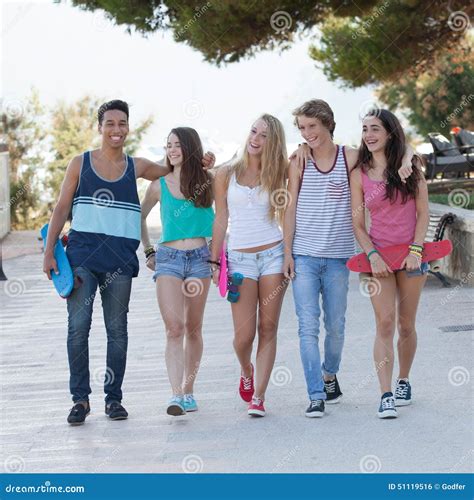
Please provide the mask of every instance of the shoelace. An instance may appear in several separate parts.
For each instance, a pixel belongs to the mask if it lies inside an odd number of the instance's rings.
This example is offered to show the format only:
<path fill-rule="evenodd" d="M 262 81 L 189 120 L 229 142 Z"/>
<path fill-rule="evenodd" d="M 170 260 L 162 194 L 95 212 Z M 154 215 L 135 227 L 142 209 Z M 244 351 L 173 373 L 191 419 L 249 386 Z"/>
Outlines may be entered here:
<path fill-rule="evenodd" d="M 258 398 L 252 398 L 252 405 L 259 406 L 263 403 L 263 400 L 262 400 Z"/>
<path fill-rule="evenodd" d="M 394 398 L 392 397 L 387 397 L 382 400 L 382 408 L 383 410 L 387 409 L 391 409 L 394 408 Z"/>
<path fill-rule="evenodd" d="M 322 400 L 311 400 L 311 408 L 313 408 L 317 406 L 319 406 L 319 404 L 320 404 Z"/>
<path fill-rule="evenodd" d="M 325 382 L 326 391 L 329 392 L 335 392 L 336 388 L 336 379 L 333 380 L 328 382 Z"/>
<path fill-rule="evenodd" d="M 252 389 L 252 377 L 242 377 L 243 381 L 243 384 L 244 390 L 248 391 Z"/>
<path fill-rule="evenodd" d="M 401 384 L 396 387 L 396 397 L 399 398 L 405 399 L 407 395 L 408 391 L 408 385 L 406 384 Z"/>

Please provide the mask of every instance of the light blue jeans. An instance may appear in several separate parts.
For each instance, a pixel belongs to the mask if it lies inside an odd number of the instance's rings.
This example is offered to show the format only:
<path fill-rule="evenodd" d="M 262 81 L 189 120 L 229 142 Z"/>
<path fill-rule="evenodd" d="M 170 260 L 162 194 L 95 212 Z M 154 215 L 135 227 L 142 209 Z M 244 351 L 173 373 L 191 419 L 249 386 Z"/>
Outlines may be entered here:
<path fill-rule="evenodd" d="M 324 390 L 323 372 L 327 375 L 335 375 L 339 369 L 344 341 L 345 317 L 347 302 L 349 271 L 346 265 L 348 259 L 315 257 L 302 255 L 294 255 L 296 277 L 292 282 L 294 301 L 299 324 L 300 353 L 310 400 L 327 399 Z M 324 314 L 324 324 L 326 333 L 324 345 L 324 361 L 322 365 L 319 345 L 320 317 L 321 313 L 320 302 L 320 294 L 322 298 L 322 307 Z"/>

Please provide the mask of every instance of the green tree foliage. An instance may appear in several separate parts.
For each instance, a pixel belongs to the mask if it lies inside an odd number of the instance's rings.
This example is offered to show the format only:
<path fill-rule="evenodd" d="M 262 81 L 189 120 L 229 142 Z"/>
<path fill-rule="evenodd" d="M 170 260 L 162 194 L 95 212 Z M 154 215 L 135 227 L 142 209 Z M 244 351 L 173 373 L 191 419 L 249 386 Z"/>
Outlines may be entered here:
<path fill-rule="evenodd" d="M 86 96 L 70 104 L 61 101 L 51 110 L 51 131 L 50 131 L 52 151 L 54 155 L 53 159 L 48 166 L 48 183 L 53 199 L 57 197 L 69 161 L 75 156 L 86 150 L 100 147 L 100 136 L 98 132 L 97 115 L 97 110 L 104 100 L 91 96 Z M 143 137 L 153 122 L 153 117 L 149 117 L 132 128 L 127 138 L 125 152 L 130 155 L 135 154 L 140 145 Z"/>
<path fill-rule="evenodd" d="M 23 102 L 4 102 L 1 117 L 1 126 L 2 142 L 7 143 L 10 165 L 10 200 L 12 229 L 25 229 L 36 228 L 50 214 L 52 202 L 57 199 L 67 165 L 72 158 L 86 150 L 100 146 L 100 136 L 97 129 L 97 109 L 104 100 L 91 96 L 85 96 L 72 103 L 58 102 L 50 110 L 41 105 L 37 91 L 32 91 L 32 95 Z M 135 154 L 153 121 L 152 117 L 148 117 L 133 127 L 127 139 L 125 150 L 130 156 Z"/>
<path fill-rule="evenodd" d="M 395 82 L 407 75 L 413 77 L 428 70 L 443 53 L 456 49 L 468 33 L 469 17 L 473 11 L 472 2 L 447 2 L 438 0 L 427 2 L 412 0 L 399 1 L 383 0 L 364 16 L 343 19 L 330 16 L 321 27 L 321 38 L 318 44 L 309 49 L 311 57 L 322 64 L 323 71 L 330 81 L 341 80 L 345 86 L 356 87 L 371 84 Z M 452 11 L 455 4 L 464 11 Z"/>
<path fill-rule="evenodd" d="M 29 98 L 22 102 L 4 102 L 2 107 L 1 120 L 1 128 L 2 142 L 7 144 L 9 156 L 10 178 L 10 201 L 11 223 L 13 229 L 20 227 L 27 228 L 31 227 L 33 216 L 39 204 L 40 196 L 40 184 L 38 180 L 38 175 L 44 164 L 43 148 L 46 135 L 43 119 L 44 109 L 40 103 L 38 94 L 34 89 Z"/>
<path fill-rule="evenodd" d="M 444 54 L 436 60 L 434 64 L 416 78 L 405 76 L 396 84 L 387 84 L 382 86 L 378 93 L 380 100 L 385 103 L 394 111 L 398 110 L 403 112 L 412 126 L 420 135 L 425 136 L 430 132 L 440 132 L 449 137 L 449 129 L 453 126 L 474 130 L 474 70 L 472 49 L 470 42 Z"/>
<path fill-rule="evenodd" d="M 468 22 L 473 9 L 469 0 L 433 1 L 413 0 L 359 0 L 355 3 L 344 0 L 325 0 L 314 2 L 303 0 L 220 1 L 188 0 L 73 0 L 73 4 L 88 10 L 102 9 L 116 23 L 145 34 L 161 29 L 172 29 L 176 41 L 181 41 L 202 52 L 205 60 L 218 64 L 237 61 L 253 55 L 260 50 L 288 48 L 297 35 L 319 27 L 322 35 L 318 44 L 311 48 L 310 55 L 321 64 L 328 78 L 342 80 L 345 85 L 356 87 L 370 83 L 395 81 L 406 71 L 418 71 L 432 61 L 435 55 L 443 52 L 465 36 L 465 31 L 452 23 L 450 16 L 453 11 L 463 11 L 464 20 Z"/>

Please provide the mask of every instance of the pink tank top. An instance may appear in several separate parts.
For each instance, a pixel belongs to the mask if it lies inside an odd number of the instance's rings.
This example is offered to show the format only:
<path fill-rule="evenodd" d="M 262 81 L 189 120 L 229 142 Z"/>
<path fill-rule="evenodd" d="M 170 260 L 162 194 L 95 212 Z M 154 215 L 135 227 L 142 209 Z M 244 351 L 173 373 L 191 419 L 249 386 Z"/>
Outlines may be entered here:
<path fill-rule="evenodd" d="M 399 244 L 409 244 L 413 243 L 415 233 L 416 219 L 416 206 L 415 199 L 409 198 L 404 205 L 401 201 L 401 195 L 397 194 L 396 201 L 392 204 L 389 198 L 385 199 L 386 190 L 384 181 L 377 181 L 371 180 L 365 172 L 361 168 L 364 199 L 364 203 L 370 213 L 371 221 L 369 236 L 376 247 L 382 248 Z"/>

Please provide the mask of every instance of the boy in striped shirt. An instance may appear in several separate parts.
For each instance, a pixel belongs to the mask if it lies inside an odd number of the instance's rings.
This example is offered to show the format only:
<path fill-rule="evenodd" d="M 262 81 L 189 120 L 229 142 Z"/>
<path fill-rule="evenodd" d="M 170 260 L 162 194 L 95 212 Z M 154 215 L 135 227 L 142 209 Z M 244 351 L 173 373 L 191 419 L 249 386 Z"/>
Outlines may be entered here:
<path fill-rule="evenodd" d="M 285 276 L 291 279 L 295 305 L 299 325 L 300 351 L 310 402 L 305 414 L 308 418 L 324 416 L 325 404 L 338 403 L 343 395 L 337 379 L 344 343 L 349 271 L 346 266 L 347 260 L 355 254 L 355 242 L 353 233 L 349 181 L 349 173 L 355 166 L 358 155 L 358 149 L 336 145 L 333 140 L 335 124 L 333 111 L 325 101 L 315 99 L 305 103 L 294 111 L 295 122 L 307 144 L 299 150 L 299 156 L 304 155 L 304 166 L 302 172 L 297 168 L 289 168 L 289 202 L 285 213 L 284 230 L 285 259 L 284 264 Z M 324 359 L 322 365 L 319 347 L 320 318 L 321 314 L 320 296 L 321 294 L 325 328 Z M 404 165 L 399 172 L 402 178 L 410 176 L 412 152 L 407 152 Z"/>

